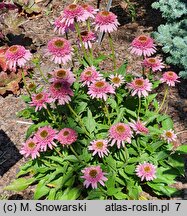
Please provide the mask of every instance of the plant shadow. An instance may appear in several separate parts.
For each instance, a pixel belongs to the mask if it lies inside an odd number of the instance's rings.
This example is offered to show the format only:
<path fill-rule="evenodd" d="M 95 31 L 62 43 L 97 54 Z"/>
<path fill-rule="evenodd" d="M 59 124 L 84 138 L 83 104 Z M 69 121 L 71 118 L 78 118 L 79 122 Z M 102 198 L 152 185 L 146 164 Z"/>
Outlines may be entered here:
<path fill-rule="evenodd" d="M 19 151 L 14 144 L 3 130 L 0 130 L 0 176 L 2 176 L 14 165 L 22 158 L 22 156 L 19 152 Z"/>

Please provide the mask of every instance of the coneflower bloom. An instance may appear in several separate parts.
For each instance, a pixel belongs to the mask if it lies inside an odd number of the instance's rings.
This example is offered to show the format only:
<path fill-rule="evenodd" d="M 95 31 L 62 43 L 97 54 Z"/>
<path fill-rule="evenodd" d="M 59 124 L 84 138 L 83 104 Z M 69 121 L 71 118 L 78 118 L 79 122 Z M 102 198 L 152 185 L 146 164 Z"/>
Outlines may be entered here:
<path fill-rule="evenodd" d="M 52 76 L 49 80 L 51 82 L 59 81 L 63 82 L 67 82 L 71 85 L 73 84 L 76 79 L 75 80 L 74 74 L 69 70 L 71 69 L 64 69 L 60 68 L 60 69 L 50 72 L 49 74 L 53 75 Z"/>
<path fill-rule="evenodd" d="M 162 138 L 168 142 L 166 143 L 171 143 L 176 141 L 177 140 L 177 136 L 172 129 L 168 130 L 164 130 L 163 133 Z"/>
<path fill-rule="evenodd" d="M 53 146 L 57 146 L 54 141 L 55 137 L 56 139 L 56 133 L 58 132 L 49 126 L 45 126 L 41 128 L 39 128 L 34 137 L 36 138 L 36 140 L 40 146 L 40 147 L 42 151 L 46 151 L 48 146 L 51 150 L 53 147 Z"/>
<path fill-rule="evenodd" d="M 28 61 L 31 59 L 32 55 L 29 50 L 26 50 L 23 46 L 19 45 L 14 45 L 10 47 L 6 50 L 5 54 L 5 58 L 7 62 L 7 66 L 8 66 L 10 70 L 16 70 L 16 66 L 18 65 L 19 67 L 23 67 L 26 63 Z"/>
<path fill-rule="evenodd" d="M 129 122 L 130 127 L 134 130 L 136 134 L 148 134 L 149 132 L 148 128 L 144 125 L 147 123 L 143 122 L 142 122 L 138 119 L 137 121 L 131 120 L 130 124 Z"/>
<path fill-rule="evenodd" d="M 127 87 L 134 92 L 132 92 L 132 96 L 133 96 L 137 94 L 139 98 L 140 97 L 143 95 L 144 97 L 148 96 L 148 92 L 151 91 L 152 87 L 152 83 L 150 83 L 148 79 L 138 78 L 135 79 L 130 83 L 127 84 Z"/>
<path fill-rule="evenodd" d="M 96 80 L 103 78 L 102 77 L 102 75 L 98 72 L 97 72 L 95 67 L 94 66 L 88 67 L 90 66 L 86 67 L 83 71 L 80 76 L 80 81 L 82 82 L 82 86 L 88 85 L 86 86 L 88 86 L 93 82 Z"/>
<path fill-rule="evenodd" d="M 59 101 L 57 102 L 61 105 L 63 105 L 70 102 L 68 101 L 71 101 L 71 97 L 69 96 L 73 96 L 73 92 L 70 87 L 70 84 L 66 82 L 56 81 L 50 85 L 49 90 L 50 97 L 51 97 L 53 102 L 55 101 Z"/>
<path fill-rule="evenodd" d="M 131 53 L 139 56 L 145 55 L 143 56 L 150 56 L 156 52 L 156 50 L 154 42 L 152 38 L 148 36 L 144 35 L 140 35 L 140 36 L 136 38 L 133 40 L 129 49 L 131 50 Z"/>
<path fill-rule="evenodd" d="M 112 125 L 109 130 L 109 137 L 111 142 L 111 146 L 112 146 L 116 143 L 117 143 L 117 147 L 120 148 L 122 144 L 123 148 L 125 146 L 125 142 L 131 143 L 132 134 L 131 127 L 130 129 L 129 125 L 122 123 L 118 123 L 113 125 Z"/>
<path fill-rule="evenodd" d="M 82 184 L 87 188 L 91 185 L 92 188 L 95 189 L 99 186 L 96 184 L 100 183 L 103 187 L 105 185 L 104 182 L 108 180 L 104 175 L 107 173 L 104 173 L 100 167 L 101 166 L 92 166 L 84 168 L 81 172 L 85 175 L 81 176 L 81 178 L 85 179 L 84 183 Z"/>
<path fill-rule="evenodd" d="M 67 25 L 65 21 L 64 22 L 60 21 L 63 19 L 63 15 L 62 15 L 56 19 L 54 23 L 55 27 L 54 31 L 56 32 L 57 30 L 59 34 L 64 35 L 66 32 L 67 34 L 69 30 L 74 31 L 75 29 L 74 25 L 73 24 Z"/>
<path fill-rule="evenodd" d="M 64 128 L 61 130 L 60 131 L 57 136 L 57 140 L 64 146 L 70 145 L 75 142 L 76 142 L 78 135 L 76 131 L 70 128 Z"/>
<path fill-rule="evenodd" d="M 94 33 L 91 31 L 84 31 L 80 33 L 82 42 L 84 46 L 86 49 L 91 48 L 92 48 L 92 43 L 96 41 L 96 37 L 95 33 Z M 78 38 L 79 44 L 81 47 L 81 43 L 79 39 Z"/>
<path fill-rule="evenodd" d="M 65 64 L 69 61 L 71 60 L 72 56 L 72 48 L 70 44 L 66 39 L 58 37 L 56 37 L 49 41 L 47 47 L 47 54 L 51 56 L 51 60 L 54 61 L 55 64 Z"/>
<path fill-rule="evenodd" d="M 137 165 L 136 169 L 135 172 L 136 170 L 136 175 L 141 178 L 141 182 L 142 181 L 145 179 L 146 181 L 150 181 L 156 178 L 156 166 L 152 165 L 154 164 L 143 162 L 145 163 Z"/>
<path fill-rule="evenodd" d="M 97 154 L 100 156 L 98 157 L 102 157 L 101 158 L 105 156 L 103 155 L 108 155 L 109 151 L 107 148 L 108 146 L 108 140 L 95 140 L 90 143 L 91 144 L 88 148 L 88 149 L 93 151 L 93 156 Z"/>
<path fill-rule="evenodd" d="M 179 79 L 179 77 L 176 73 L 172 71 L 167 71 L 169 72 L 165 72 L 160 80 L 163 84 L 164 82 L 168 85 L 171 86 L 175 86 L 176 81 L 177 82 L 181 82 L 177 79 Z"/>
<path fill-rule="evenodd" d="M 23 145 L 23 146 L 20 151 L 20 154 L 25 155 L 23 156 L 27 157 L 31 156 L 32 159 L 36 159 L 35 158 L 40 156 L 40 146 L 37 141 L 36 138 L 31 138 L 27 140 Z"/>
<path fill-rule="evenodd" d="M 31 100 L 30 105 L 35 107 L 35 108 L 36 113 L 37 111 L 42 109 L 43 108 L 47 109 L 47 108 L 46 104 L 51 103 L 49 102 L 53 102 L 52 101 L 48 93 L 44 92 L 41 92 L 32 96 L 32 102 Z"/>
<path fill-rule="evenodd" d="M 96 15 L 95 20 L 95 29 L 97 32 L 98 28 L 100 32 L 106 32 L 110 33 L 117 30 L 117 28 L 119 24 L 118 19 L 117 21 L 117 17 L 114 13 L 107 11 L 101 11 Z"/>
<path fill-rule="evenodd" d="M 66 25 L 69 26 L 73 24 L 74 24 L 75 21 L 80 22 L 82 21 L 83 22 L 88 18 L 85 16 L 85 12 L 84 8 L 77 4 L 71 4 L 69 5 L 68 6 L 64 8 L 62 16 L 63 17 L 61 21 L 61 22 L 65 22 Z"/>
<path fill-rule="evenodd" d="M 144 67 L 150 68 L 153 72 L 158 71 L 162 71 L 163 68 L 165 68 L 164 64 L 162 62 L 159 58 L 155 57 L 150 57 L 152 58 L 148 58 L 144 59 L 144 60 L 142 64 Z"/>
<path fill-rule="evenodd" d="M 122 75 L 118 74 L 114 75 L 113 74 L 109 76 L 109 78 L 113 86 L 116 88 L 120 87 L 124 82 L 124 77 Z"/>
<path fill-rule="evenodd" d="M 81 4 L 81 5 L 84 10 L 84 14 L 85 20 L 89 19 L 90 18 L 95 18 L 96 13 L 97 15 L 98 9 L 94 9 L 94 7 L 90 5 L 86 4 Z"/>
<path fill-rule="evenodd" d="M 91 98 L 95 98 L 102 99 L 106 101 L 107 99 L 107 94 L 115 94 L 115 91 L 113 87 L 109 83 L 104 80 L 97 80 L 99 81 L 95 81 L 91 84 L 90 84 L 89 88 L 88 93 L 89 94 Z"/>

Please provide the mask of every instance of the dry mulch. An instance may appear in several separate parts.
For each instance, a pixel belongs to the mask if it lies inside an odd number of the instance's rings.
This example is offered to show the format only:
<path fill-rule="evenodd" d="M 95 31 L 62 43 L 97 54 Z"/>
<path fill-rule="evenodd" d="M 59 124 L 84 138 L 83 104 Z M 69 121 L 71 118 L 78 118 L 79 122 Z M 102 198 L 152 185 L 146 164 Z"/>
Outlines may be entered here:
<path fill-rule="evenodd" d="M 32 199 L 33 195 L 33 187 L 30 187 L 23 192 L 17 193 L 9 191 L 3 191 L 3 188 L 15 179 L 16 174 L 19 170 L 20 166 L 25 163 L 25 159 L 18 153 L 22 144 L 25 140 L 25 134 L 29 125 L 20 121 L 26 121 L 17 117 L 16 113 L 25 107 L 25 105 L 20 96 L 9 95 L 6 97 L 0 97 L 0 177 L 0 199 Z M 139 1 L 135 1 L 137 6 L 137 21 L 132 23 L 129 15 L 123 1 L 115 0 L 113 3 L 112 10 L 118 15 L 121 25 L 118 30 L 114 35 L 114 40 L 118 66 L 127 59 L 128 59 L 130 66 L 127 71 L 135 74 L 138 73 L 139 64 L 137 60 L 129 54 L 128 49 L 130 43 L 134 37 L 142 33 L 149 33 L 155 29 L 162 21 L 158 12 L 153 11 L 150 6 L 153 0 L 145 1 L 141 1 L 141 5 Z M 62 11 L 66 1 L 54 0 L 47 6 L 52 9 L 48 16 L 44 13 L 32 18 L 23 26 L 23 33 L 32 40 L 31 48 L 36 51 L 42 53 L 48 40 L 54 36 L 53 27 L 53 21 L 60 13 Z M 187 128 L 187 124 L 185 120 L 187 116 L 187 99 L 180 97 L 177 88 L 172 88 L 170 92 L 167 113 L 173 118 L 175 130 L 177 132 L 183 131 Z M 105 36 L 101 47 L 96 47 L 96 51 L 108 52 L 108 42 Z M 42 66 L 46 73 L 51 70 L 54 66 L 44 58 Z M 179 143 L 183 144 L 187 142 L 187 132 L 179 134 Z M 184 190 L 187 186 L 184 182 L 177 182 L 176 187 L 180 190 Z M 112 66 L 110 62 L 102 66 L 105 71 L 109 71 Z M 42 81 L 37 71 L 35 71 L 35 81 L 39 83 Z M 20 93 L 25 93 L 23 88 Z"/>

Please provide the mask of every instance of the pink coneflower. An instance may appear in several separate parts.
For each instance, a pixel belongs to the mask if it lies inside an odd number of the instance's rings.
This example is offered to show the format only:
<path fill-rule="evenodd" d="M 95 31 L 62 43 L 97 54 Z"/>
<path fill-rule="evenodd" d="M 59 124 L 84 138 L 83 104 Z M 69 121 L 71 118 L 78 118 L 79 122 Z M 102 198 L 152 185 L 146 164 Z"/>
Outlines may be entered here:
<path fill-rule="evenodd" d="M 106 32 L 110 33 L 117 30 L 117 28 L 119 24 L 118 19 L 117 21 L 117 17 L 114 13 L 107 11 L 101 11 L 96 15 L 95 20 L 95 29 L 97 32 L 98 28 L 100 32 Z"/>
<path fill-rule="evenodd" d="M 48 80 L 51 82 L 59 81 L 63 82 L 67 82 L 71 85 L 73 84 L 76 79 L 75 80 L 74 74 L 69 70 L 71 69 L 63 69 L 61 68 L 59 69 L 49 73 L 50 74 L 53 76 Z"/>
<path fill-rule="evenodd" d="M 80 177 L 86 180 L 84 182 L 83 185 L 87 188 L 88 188 L 90 184 L 94 190 L 95 189 L 99 186 L 96 185 L 99 183 L 103 186 L 105 185 L 104 182 L 108 180 L 104 175 L 107 173 L 104 173 L 100 167 L 101 166 L 91 166 L 85 168 L 81 171 L 84 175 Z"/>
<path fill-rule="evenodd" d="M 84 46 L 86 49 L 91 48 L 92 48 L 92 42 L 95 42 L 96 41 L 96 37 L 95 33 L 94 33 L 91 31 L 84 31 L 80 33 L 82 42 Z M 77 41 L 79 41 L 79 45 L 81 46 L 81 44 L 79 40 Z"/>
<path fill-rule="evenodd" d="M 159 58 L 155 57 L 156 58 L 150 57 L 152 58 L 148 58 L 144 59 L 144 60 L 142 64 L 144 67 L 150 68 L 153 72 L 158 71 L 162 71 L 163 68 L 165 68 L 164 64 L 162 62 Z"/>
<path fill-rule="evenodd" d="M 123 148 L 125 146 L 125 142 L 131 143 L 132 132 L 130 127 L 126 124 L 122 123 L 118 123 L 113 125 L 112 125 L 109 130 L 109 135 L 110 139 L 112 142 L 111 141 L 111 146 L 112 146 L 116 143 L 117 143 L 117 147 L 120 148 L 122 144 Z"/>
<path fill-rule="evenodd" d="M 55 27 L 54 31 L 56 32 L 57 30 L 59 34 L 63 35 L 69 31 L 69 30 L 74 31 L 75 29 L 73 24 L 67 25 L 66 22 L 62 22 L 61 20 L 63 19 L 63 15 L 62 15 L 56 19 L 54 23 Z"/>
<path fill-rule="evenodd" d="M 33 160 L 34 158 L 35 160 L 35 158 L 40 156 L 39 152 L 40 150 L 40 146 L 37 142 L 36 138 L 31 138 L 27 140 L 23 145 L 23 146 L 20 151 L 20 154 L 25 155 L 23 156 L 27 157 L 31 156 Z"/>
<path fill-rule="evenodd" d="M 89 94 L 91 98 L 98 98 L 102 99 L 106 101 L 107 99 L 107 95 L 108 93 L 113 94 L 115 94 L 115 91 L 113 87 L 108 83 L 104 80 L 97 80 L 99 81 L 94 81 L 89 87 L 88 94 Z"/>
<path fill-rule="evenodd" d="M 57 131 L 53 129 L 49 126 L 45 126 L 43 127 L 38 129 L 38 130 L 35 135 L 36 140 L 40 146 L 40 147 L 42 151 L 46 151 L 48 146 L 51 150 L 53 147 L 53 146 L 57 146 L 54 141 L 54 140 L 56 137 L 56 135 Z"/>
<path fill-rule="evenodd" d="M 172 71 L 167 71 L 169 72 L 165 72 L 160 80 L 163 84 L 165 81 L 167 85 L 168 84 L 170 86 L 175 86 L 175 82 L 180 82 L 178 79 L 179 77 L 176 73 Z"/>
<path fill-rule="evenodd" d="M 64 146 L 66 145 L 70 145 L 76 141 L 78 136 L 76 131 L 70 128 L 64 128 L 61 130 L 60 131 L 57 136 L 57 140 Z"/>
<path fill-rule="evenodd" d="M 93 82 L 97 80 L 102 78 L 102 75 L 98 72 L 97 72 L 95 67 L 94 66 L 88 67 L 90 66 L 86 67 L 82 73 L 81 72 L 80 79 L 81 83 L 82 81 L 82 86 L 88 85 L 86 86 L 88 86 Z"/>
<path fill-rule="evenodd" d="M 32 55 L 29 50 L 26 50 L 23 46 L 19 45 L 14 45 L 10 47 L 9 47 L 5 53 L 5 57 L 7 61 L 7 64 L 10 70 L 16 70 L 16 66 L 18 65 L 19 67 L 23 67 L 26 63 L 28 61 L 31 59 Z"/>
<path fill-rule="evenodd" d="M 70 102 L 68 101 L 71 101 L 71 97 L 69 96 L 73 96 L 73 92 L 70 87 L 70 84 L 66 82 L 56 81 L 50 85 L 49 90 L 50 97 L 51 97 L 53 102 L 57 100 L 60 105 L 63 105 Z"/>
<path fill-rule="evenodd" d="M 124 82 L 124 77 L 121 75 L 118 74 L 114 75 L 110 75 L 109 77 L 111 82 L 113 86 L 117 88 L 121 86 Z"/>
<path fill-rule="evenodd" d="M 168 143 L 175 142 L 177 140 L 177 136 L 172 129 L 168 130 L 164 130 L 163 133 L 162 138 L 168 142 Z"/>
<path fill-rule="evenodd" d="M 32 96 L 32 102 L 31 100 L 30 105 L 35 107 L 35 111 L 37 112 L 37 111 L 42 109 L 43 108 L 47 109 L 47 108 L 46 104 L 52 102 L 51 98 L 50 98 L 48 93 L 44 92 L 41 92 Z"/>
<path fill-rule="evenodd" d="M 54 61 L 55 64 L 65 64 L 69 61 L 71 60 L 72 56 L 72 49 L 70 43 L 66 39 L 58 37 L 56 37 L 49 41 L 47 47 L 48 49 L 47 54 L 51 56 L 51 60 Z"/>
<path fill-rule="evenodd" d="M 136 121 L 132 120 L 131 121 L 129 124 L 133 130 L 134 130 L 136 134 L 148 134 L 149 132 L 148 128 L 145 127 L 145 122 L 142 122 L 139 120 Z"/>
<path fill-rule="evenodd" d="M 81 4 L 81 5 L 84 10 L 84 16 L 86 20 L 90 18 L 95 18 L 96 13 L 97 15 L 98 9 L 94 9 L 94 7 L 90 5 L 86 4 Z"/>
<path fill-rule="evenodd" d="M 93 154 L 93 156 L 97 154 L 100 156 L 98 157 L 104 157 L 104 155 L 108 155 L 109 151 L 107 148 L 108 144 L 108 141 L 106 140 L 95 140 L 90 143 L 91 144 L 88 149 L 94 151 Z"/>
<path fill-rule="evenodd" d="M 145 163 L 137 165 L 136 169 L 135 172 L 136 170 L 136 175 L 141 178 L 141 182 L 142 181 L 145 179 L 146 181 L 150 181 L 156 178 L 156 166 L 152 165 L 154 164 L 143 162 Z"/>
<path fill-rule="evenodd" d="M 82 21 L 83 22 L 85 21 L 87 17 L 85 15 L 85 10 L 80 5 L 76 4 L 72 4 L 68 5 L 63 11 L 63 15 L 62 13 L 63 18 L 62 18 L 61 22 L 65 22 L 66 25 L 69 26 L 73 24 L 74 24 L 75 21 L 80 22 Z"/>
<path fill-rule="evenodd" d="M 152 86 L 152 82 L 151 84 L 148 79 L 138 78 L 135 79 L 130 83 L 127 84 L 127 87 L 133 91 L 132 94 L 133 97 L 136 94 L 138 94 L 138 97 L 141 97 L 142 94 L 144 97 L 148 96 L 148 92 L 151 91 Z"/>
<path fill-rule="evenodd" d="M 135 54 L 139 56 L 145 55 L 143 56 L 150 56 L 156 52 L 155 44 L 154 43 L 153 39 L 148 36 L 144 35 L 140 35 L 140 36 L 136 38 L 132 41 L 131 46 L 129 49 L 130 49 L 132 54 Z"/>

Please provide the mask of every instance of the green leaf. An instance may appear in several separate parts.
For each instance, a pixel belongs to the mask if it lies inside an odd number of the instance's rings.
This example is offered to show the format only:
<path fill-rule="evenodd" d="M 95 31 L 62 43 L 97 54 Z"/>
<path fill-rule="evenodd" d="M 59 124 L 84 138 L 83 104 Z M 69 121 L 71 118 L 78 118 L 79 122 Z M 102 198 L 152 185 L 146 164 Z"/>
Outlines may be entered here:
<path fill-rule="evenodd" d="M 182 154 L 187 154 L 187 145 L 182 145 L 180 146 L 176 149 L 176 152 Z"/>
<path fill-rule="evenodd" d="M 60 200 L 74 200 L 78 199 L 79 195 L 80 197 L 81 192 L 80 188 L 75 188 L 76 187 L 72 188 L 67 188 L 60 197 L 57 198 Z"/>
<path fill-rule="evenodd" d="M 76 113 L 79 115 L 80 114 L 86 110 L 87 104 L 88 103 L 82 101 L 80 102 L 79 103 L 76 109 Z"/>
<path fill-rule="evenodd" d="M 86 198 L 86 200 L 100 200 L 104 198 L 105 196 L 105 194 L 101 191 L 98 189 L 94 190 L 91 190 Z"/>
<path fill-rule="evenodd" d="M 134 174 L 135 172 L 135 165 L 128 165 L 126 166 L 125 167 L 125 172 L 128 174 Z"/>
<path fill-rule="evenodd" d="M 4 188 L 4 190 L 9 190 L 18 192 L 21 191 L 25 190 L 28 186 L 35 182 L 35 178 L 28 178 L 30 179 L 23 178 L 19 178 L 15 180 L 11 183 L 11 184 Z"/>
<path fill-rule="evenodd" d="M 126 71 L 128 63 L 127 59 L 119 68 L 117 72 L 117 73 L 122 75 L 125 76 L 126 75 Z"/>
<path fill-rule="evenodd" d="M 35 190 L 34 196 L 34 200 L 37 200 L 43 197 L 44 196 L 45 196 L 49 193 L 50 189 L 51 188 L 49 188 L 45 185 L 45 181 L 47 180 L 43 179 L 38 183 L 38 184 Z"/>
<path fill-rule="evenodd" d="M 164 130 L 168 130 L 173 129 L 173 122 L 171 118 L 170 117 L 168 118 L 163 121 L 161 122 L 163 123 L 161 123 Z"/>
<path fill-rule="evenodd" d="M 137 116 L 136 112 L 133 111 L 129 109 L 125 108 L 125 112 L 136 118 L 137 118 Z"/>
<path fill-rule="evenodd" d="M 91 133 L 95 130 L 96 124 L 96 123 L 92 115 L 92 113 L 88 107 L 87 113 L 87 117 L 84 117 L 85 127 L 86 125 L 87 130 Z"/>
<path fill-rule="evenodd" d="M 110 154 L 109 156 L 105 158 L 106 163 L 110 166 L 108 167 L 110 167 L 114 170 L 116 170 L 116 162 Z"/>
<path fill-rule="evenodd" d="M 117 200 L 121 200 L 128 199 L 128 195 L 123 193 L 124 192 L 119 192 L 116 194 L 114 194 L 114 196 Z"/>
<path fill-rule="evenodd" d="M 66 160 L 72 162 L 78 162 L 78 159 L 73 155 L 69 155 L 65 157 L 64 156 L 64 160 Z"/>
<path fill-rule="evenodd" d="M 107 56 L 105 55 L 100 55 L 99 57 L 94 59 L 93 64 L 96 66 L 98 66 L 100 62 L 101 62 L 107 58 Z"/>
<path fill-rule="evenodd" d="M 52 188 L 49 192 L 49 194 L 47 198 L 49 200 L 55 200 L 56 192 L 56 188 Z"/>

